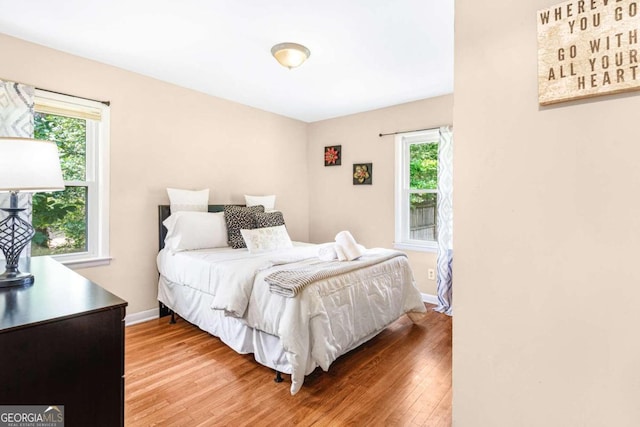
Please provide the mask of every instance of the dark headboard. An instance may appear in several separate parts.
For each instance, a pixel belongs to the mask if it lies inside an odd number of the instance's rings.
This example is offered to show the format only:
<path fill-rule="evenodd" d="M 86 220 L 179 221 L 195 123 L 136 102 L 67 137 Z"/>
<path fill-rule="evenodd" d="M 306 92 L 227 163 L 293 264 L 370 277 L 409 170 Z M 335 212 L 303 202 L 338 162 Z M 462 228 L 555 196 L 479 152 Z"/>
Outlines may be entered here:
<path fill-rule="evenodd" d="M 167 230 L 165 226 L 163 225 L 163 221 L 170 216 L 170 205 L 158 205 L 159 225 L 159 248 L 160 250 L 164 248 L 164 241 L 166 236 Z M 208 205 L 208 212 L 220 212 L 224 211 L 225 205 Z M 238 204 L 234 206 L 245 206 Z"/>

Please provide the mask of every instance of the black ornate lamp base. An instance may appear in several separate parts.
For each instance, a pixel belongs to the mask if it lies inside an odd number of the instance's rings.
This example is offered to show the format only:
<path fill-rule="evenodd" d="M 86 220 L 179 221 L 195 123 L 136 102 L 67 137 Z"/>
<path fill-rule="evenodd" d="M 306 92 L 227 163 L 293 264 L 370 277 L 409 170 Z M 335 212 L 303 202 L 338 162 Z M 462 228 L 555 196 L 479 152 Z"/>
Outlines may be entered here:
<path fill-rule="evenodd" d="M 2 274 L 0 274 L 0 288 L 14 287 L 21 286 L 27 286 L 33 284 L 34 280 L 34 276 L 29 273 L 24 273 L 18 272 L 17 274 L 5 272 Z"/>
<path fill-rule="evenodd" d="M 0 288 L 30 285 L 34 280 L 33 276 L 28 273 L 21 273 L 18 268 L 18 263 L 20 254 L 35 234 L 35 232 L 31 224 L 19 217 L 19 213 L 25 209 L 17 208 L 17 192 L 11 192 L 10 208 L 0 208 L 0 209 L 10 214 L 0 222 L 0 249 L 4 254 L 6 261 L 6 269 L 4 273 L 0 274 Z"/>

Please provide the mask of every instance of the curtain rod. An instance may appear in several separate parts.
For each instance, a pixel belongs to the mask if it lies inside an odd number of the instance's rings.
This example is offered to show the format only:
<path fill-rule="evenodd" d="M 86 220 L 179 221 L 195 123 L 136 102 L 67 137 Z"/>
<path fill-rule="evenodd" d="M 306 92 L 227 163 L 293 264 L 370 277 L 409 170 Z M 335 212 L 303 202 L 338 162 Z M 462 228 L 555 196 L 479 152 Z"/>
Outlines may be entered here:
<path fill-rule="evenodd" d="M 440 126 L 437 126 L 429 128 L 410 130 L 404 131 L 400 131 L 389 133 L 380 133 L 379 136 L 380 137 L 400 134 L 414 132 L 431 130 L 438 129 L 441 127 L 447 126 L 451 127 L 451 125 L 444 125 Z"/>
<path fill-rule="evenodd" d="M 107 106 L 110 106 L 110 101 L 103 101 L 90 98 L 73 95 L 68 94 L 47 89 L 37 87 L 36 89 L 56 94 L 61 95 L 67 96 L 71 96 L 77 98 L 87 100 L 101 103 Z"/>
<path fill-rule="evenodd" d="M 50 90 L 44 88 L 34 87 L 35 89 L 45 91 L 56 94 L 60 95 L 69 96 L 82 99 L 101 103 L 107 106 L 110 106 L 110 101 L 105 101 L 97 100 L 89 98 L 77 96 L 64 93 Z M 15 81 L 11 80 L 13 79 L 8 79 L 0 78 L 0 81 L 8 82 L 12 82 L 25 85 L 28 86 L 33 86 L 33 85 L 26 83 Z"/>

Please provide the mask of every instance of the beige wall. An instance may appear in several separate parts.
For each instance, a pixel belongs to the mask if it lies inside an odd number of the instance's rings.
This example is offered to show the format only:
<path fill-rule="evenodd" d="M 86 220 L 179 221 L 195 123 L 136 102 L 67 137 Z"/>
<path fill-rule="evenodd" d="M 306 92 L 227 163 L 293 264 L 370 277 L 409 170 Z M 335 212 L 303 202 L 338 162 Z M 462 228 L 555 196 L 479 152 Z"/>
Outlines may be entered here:
<path fill-rule="evenodd" d="M 306 124 L 301 122 L 182 88 L 156 80 L 5 36 L 0 34 L 0 78 L 34 85 L 40 88 L 78 96 L 111 101 L 111 169 L 110 230 L 112 263 L 108 266 L 79 270 L 83 274 L 129 302 L 128 314 L 156 308 L 157 276 L 155 257 L 158 249 L 157 226 L 157 204 L 169 203 L 165 191 L 166 186 L 197 189 L 211 188 L 211 203 L 244 202 L 243 194 L 277 194 L 276 206 L 283 211 L 292 239 L 308 240 L 308 206 Z"/>
<path fill-rule="evenodd" d="M 453 94 L 367 112 L 313 123 L 308 126 L 309 213 L 310 240 L 317 243 L 333 241 L 336 233 L 342 230 L 349 230 L 359 242 L 368 247 L 392 247 L 394 240 L 394 136 L 378 137 L 380 133 L 429 128 L 452 123 Z M 435 268 L 436 257 L 434 253 L 408 252 L 419 289 L 424 293 L 436 295 L 436 281 L 427 279 L 427 268 Z M 352 164 L 373 162 L 373 185 L 353 186 L 352 181 Z M 341 166 L 324 167 L 323 158 L 324 146 L 341 145 L 343 156 Z"/>
<path fill-rule="evenodd" d="M 636 426 L 640 424 L 640 341 L 637 334 L 640 323 L 640 271 L 637 267 L 640 254 L 640 152 L 638 118 L 640 94 L 603 97 L 540 109 L 537 102 L 537 66 L 536 11 L 557 3 L 539 0 L 527 2 L 456 0 L 454 230 L 455 264 L 453 350 L 453 417 L 455 426 Z"/>

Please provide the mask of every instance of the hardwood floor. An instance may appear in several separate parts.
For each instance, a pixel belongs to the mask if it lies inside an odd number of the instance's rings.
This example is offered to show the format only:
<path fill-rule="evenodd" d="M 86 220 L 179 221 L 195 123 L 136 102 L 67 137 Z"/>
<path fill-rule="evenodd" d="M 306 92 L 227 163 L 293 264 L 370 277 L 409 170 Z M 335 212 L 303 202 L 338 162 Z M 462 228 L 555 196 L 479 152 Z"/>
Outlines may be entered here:
<path fill-rule="evenodd" d="M 274 383 L 274 371 L 257 363 L 251 355 L 239 355 L 216 338 L 181 319 L 174 325 L 168 325 L 168 317 L 126 328 L 125 383 L 125 423 L 127 427 L 145 426 L 278 425 L 327 426 L 356 425 L 394 425 L 451 426 L 451 318 L 436 312 L 429 307 L 429 312 L 414 323 L 405 315 L 373 339 L 335 361 L 327 373 L 318 368 L 306 378 L 301 391 L 293 397 L 289 392 L 289 375 L 283 375 L 285 383 Z"/>

